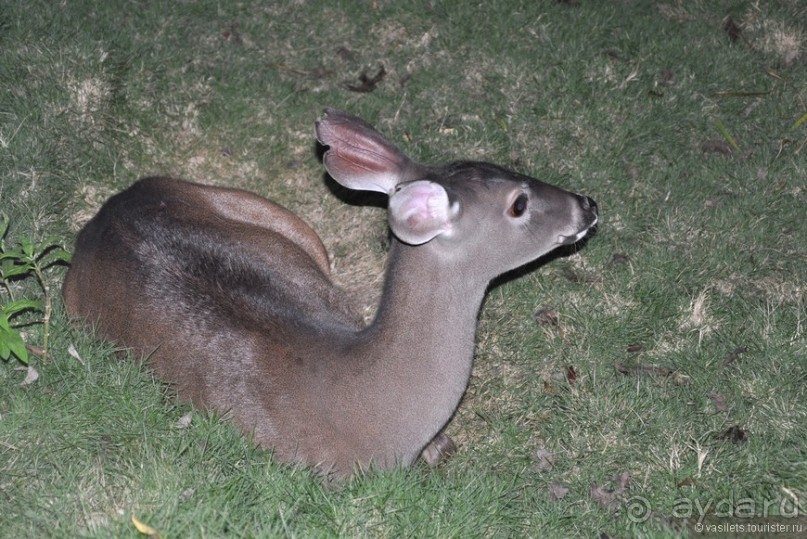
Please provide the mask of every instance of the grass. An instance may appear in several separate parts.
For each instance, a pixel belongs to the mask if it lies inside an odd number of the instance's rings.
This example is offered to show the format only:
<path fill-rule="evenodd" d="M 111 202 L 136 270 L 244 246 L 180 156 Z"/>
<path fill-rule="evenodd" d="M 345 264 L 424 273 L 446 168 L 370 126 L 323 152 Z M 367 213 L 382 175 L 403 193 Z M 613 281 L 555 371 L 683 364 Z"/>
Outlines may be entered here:
<path fill-rule="evenodd" d="M 358 479 L 340 490 L 325 489 L 307 471 L 277 464 L 218 417 L 192 411 L 134 361 L 116 361 L 113 349 L 72 328 L 56 304 L 47 361 L 31 359 L 40 379 L 26 386 L 14 363 L 0 365 L 0 527 L 7 536 L 137 537 L 132 514 L 165 537 L 472 536 L 684 536 L 701 510 L 721 523 L 749 504 L 802 515 L 807 488 L 807 356 L 805 344 L 805 211 L 807 79 L 807 13 L 799 1 L 631 2 L 497 2 L 471 8 L 460 2 L 335 2 L 326 4 L 243 2 L 63 2 L 7 3 L 0 12 L 0 202 L 11 219 L 10 242 L 22 236 L 63 238 L 67 243 L 107 197 L 145 174 L 168 174 L 253 190 L 289 206 L 317 229 L 333 254 L 336 276 L 372 312 L 384 259 L 384 210 L 345 205 L 326 189 L 314 151 L 312 122 L 325 105 L 346 109 L 367 118 L 411 155 L 428 163 L 464 157 L 493 161 L 594 197 L 602 210 L 599 231 L 582 250 L 493 288 L 481 314 L 476 363 L 468 392 L 448 431 L 460 444 L 459 454 L 436 471 L 422 467 Z M 347 89 L 383 65 L 387 74 L 371 92 Z M 23 331 L 33 345 L 41 337 L 35 325 Z M 37 294 L 18 281 L 17 297 Z M 62 275 L 51 271 L 54 288 Z"/>

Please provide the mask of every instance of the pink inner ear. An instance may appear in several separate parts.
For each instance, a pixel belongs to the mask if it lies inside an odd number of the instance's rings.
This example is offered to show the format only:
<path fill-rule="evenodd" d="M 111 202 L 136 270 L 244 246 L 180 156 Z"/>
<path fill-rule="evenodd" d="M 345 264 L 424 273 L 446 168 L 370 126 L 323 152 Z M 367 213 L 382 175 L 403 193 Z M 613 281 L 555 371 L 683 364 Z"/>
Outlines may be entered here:
<path fill-rule="evenodd" d="M 401 239 L 410 243 L 417 244 L 426 242 L 449 228 L 449 203 L 447 193 L 440 185 L 426 181 L 416 181 L 403 186 L 391 196 L 389 208 L 390 214 L 390 223 L 394 233 Z"/>
<path fill-rule="evenodd" d="M 428 183 L 421 183 L 417 185 L 413 185 L 407 190 L 405 202 L 402 208 L 403 213 L 407 216 L 407 221 L 416 223 L 428 220 L 443 220 L 445 217 L 446 204 L 445 206 L 445 192 L 434 184 Z"/>
<path fill-rule="evenodd" d="M 323 163 L 334 180 L 351 189 L 376 191 L 390 194 L 412 163 L 400 150 L 387 140 L 370 125 L 358 118 L 339 111 L 327 110 L 325 116 L 316 123 L 317 138 L 323 144 L 329 147 L 323 157 Z"/>

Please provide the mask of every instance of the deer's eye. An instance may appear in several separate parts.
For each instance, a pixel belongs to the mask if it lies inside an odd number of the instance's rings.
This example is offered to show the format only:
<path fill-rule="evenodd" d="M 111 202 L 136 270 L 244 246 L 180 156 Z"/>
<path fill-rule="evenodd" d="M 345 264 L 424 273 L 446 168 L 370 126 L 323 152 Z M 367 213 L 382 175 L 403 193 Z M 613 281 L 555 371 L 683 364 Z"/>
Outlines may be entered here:
<path fill-rule="evenodd" d="M 512 204 L 508 211 L 509 215 L 512 217 L 519 217 L 523 215 L 527 209 L 528 203 L 528 196 L 522 192 L 515 200 Z"/>

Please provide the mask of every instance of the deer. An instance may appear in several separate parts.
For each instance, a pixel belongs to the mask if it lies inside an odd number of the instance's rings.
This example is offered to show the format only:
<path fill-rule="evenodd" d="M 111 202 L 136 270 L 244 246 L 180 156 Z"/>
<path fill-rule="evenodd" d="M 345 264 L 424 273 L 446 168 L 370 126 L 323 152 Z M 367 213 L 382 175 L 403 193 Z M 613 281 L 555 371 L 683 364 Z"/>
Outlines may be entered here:
<path fill-rule="evenodd" d="M 197 408 L 226 416 L 259 446 L 271 450 L 276 460 L 309 467 L 327 477 L 353 477 L 356 473 L 410 466 L 420 456 L 433 465 L 456 448 L 444 432 L 467 389 L 473 362 L 478 315 L 491 280 L 540 258 L 560 246 L 574 246 L 596 226 L 599 211 L 594 200 L 490 163 L 460 160 L 443 166 L 428 166 L 411 159 L 367 122 L 347 112 L 327 108 L 314 126 L 328 176 L 349 190 L 386 194 L 390 242 L 380 302 L 372 319 L 366 323 L 347 292 L 333 284 L 329 254 L 317 233 L 297 215 L 268 199 L 246 191 L 165 177 L 145 177 L 109 199 L 77 235 L 71 266 L 63 283 L 63 301 L 70 318 L 93 329 L 98 337 L 140 354 L 156 377 L 175 389 L 177 397 Z"/>

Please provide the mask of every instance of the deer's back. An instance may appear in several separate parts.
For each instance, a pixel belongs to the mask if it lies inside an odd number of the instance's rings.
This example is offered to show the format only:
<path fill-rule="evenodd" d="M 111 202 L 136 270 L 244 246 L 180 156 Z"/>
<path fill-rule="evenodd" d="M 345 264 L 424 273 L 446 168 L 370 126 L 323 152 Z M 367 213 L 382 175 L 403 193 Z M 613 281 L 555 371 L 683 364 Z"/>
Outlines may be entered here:
<path fill-rule="evenodd" d="M 64 284 L 65 303 L 70 315 L 93 324 L 102 336 L 149 357 L 150 364 L 161 378 L 176 385 L 180 396 L 202 406 L 227 410 L 243 402 L 260 403 L 260 395 L 284 394 L 310 362 L 310 358 L 300 357 L 295 341 L 306 335 L 313 350 L 320 335 L 359 328 L 359 320 L 341 291 L 333 286 L 322 260 L 328 258 L 316 234 L 301 220 L 283 208 L 250 193 L 215 188 L 162 178 L 150 178 L 139 182 L 109 200 L 78 237 L 72 266 Z"/>

